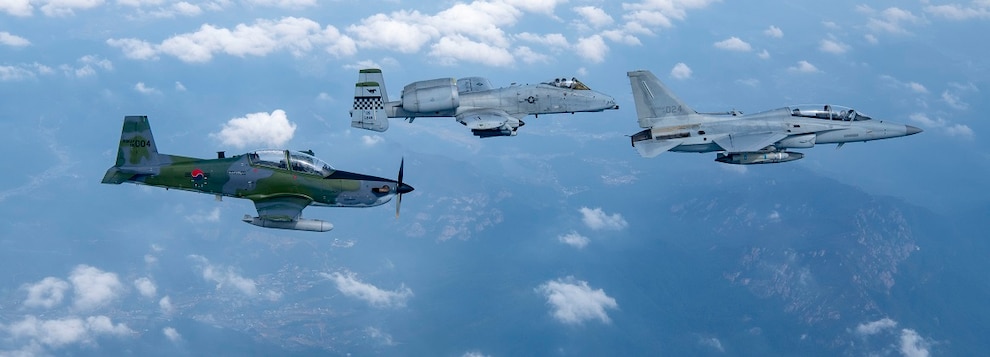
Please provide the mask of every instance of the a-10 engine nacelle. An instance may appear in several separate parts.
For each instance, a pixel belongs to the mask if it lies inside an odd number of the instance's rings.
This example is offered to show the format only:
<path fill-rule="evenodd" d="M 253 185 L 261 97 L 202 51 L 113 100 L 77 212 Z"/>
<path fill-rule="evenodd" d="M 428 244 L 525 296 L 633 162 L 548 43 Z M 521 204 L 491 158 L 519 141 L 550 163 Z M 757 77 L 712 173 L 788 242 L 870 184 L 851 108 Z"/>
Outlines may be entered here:
<path fill-rule="evenodd" d="M 415 113 L 435 113 L 449 111 L 454 111 L 459 105 L 459 97 L 456 82 L 453 78 L 441 78 L 437 79 L 414 82 L 405 86 L 402 93 L 401 102 L 402 109 L 408 112 Z"/>
<path fill-rule="evenodd" d="M 727 154 L 723 153 L 718 153 L 716 161 L 724 163 L 744 165 L 757 164 L 762 164 L 779 163 L 798 160 L 804 157 L 803 153 L 780 151 L 775 151 L 771 152 L 751 152 L 731 153 Z"/>

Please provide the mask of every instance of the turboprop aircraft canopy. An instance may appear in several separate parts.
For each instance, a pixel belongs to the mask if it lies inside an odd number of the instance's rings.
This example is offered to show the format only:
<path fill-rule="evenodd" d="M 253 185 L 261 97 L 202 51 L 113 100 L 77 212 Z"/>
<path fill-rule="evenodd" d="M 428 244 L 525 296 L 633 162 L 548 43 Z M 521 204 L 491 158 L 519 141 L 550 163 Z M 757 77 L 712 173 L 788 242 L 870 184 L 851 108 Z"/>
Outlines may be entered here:
<path fill-rule="evenodd" d="M 866 114 L 844 106 L 823 104 L 824 105 L 801 105 L 788 107 L 792 116 L 815 118 L 829 120 L 854 121 L 862 121 L 871 120 L 872 118 Z"/>
<path fill-rule="evenodd" d="M 250 158 L 252 164 L 276 168 L 317 175 L 324 177 L 328 176 L 336 170 L 333 167 L 320 159 L 308 153 L 285 150 L 259 150 L 249 154 Z"/>

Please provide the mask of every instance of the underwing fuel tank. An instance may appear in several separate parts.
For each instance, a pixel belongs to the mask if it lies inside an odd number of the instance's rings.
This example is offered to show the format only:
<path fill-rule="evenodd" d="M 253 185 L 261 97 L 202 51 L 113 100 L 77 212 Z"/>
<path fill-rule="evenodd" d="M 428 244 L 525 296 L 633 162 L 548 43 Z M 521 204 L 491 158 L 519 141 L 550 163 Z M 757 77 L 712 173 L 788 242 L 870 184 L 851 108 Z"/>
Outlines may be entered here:
<path fill-rule="evenodd" d="M 257 217 L 253 217 L 246 214 L 242 220 L 247 223 L 260 227 L 307 231 L 320 232 L 326 232 L 333 229 L 333 225 L 330 223 L 325 221 L 312 219 L 300 219 L 293 221 L 278 221 L 268 220 Z"/>
<path fill-rule="evenodd" d="M 744 165 L 778 163 L 793 161 L 803 158 L 804 154 L 796 152 L 778 152 L 753 152 L 731 153 L 727 154 L 723 153 L 718 153 L 716 161 L 724 163 Z"/>

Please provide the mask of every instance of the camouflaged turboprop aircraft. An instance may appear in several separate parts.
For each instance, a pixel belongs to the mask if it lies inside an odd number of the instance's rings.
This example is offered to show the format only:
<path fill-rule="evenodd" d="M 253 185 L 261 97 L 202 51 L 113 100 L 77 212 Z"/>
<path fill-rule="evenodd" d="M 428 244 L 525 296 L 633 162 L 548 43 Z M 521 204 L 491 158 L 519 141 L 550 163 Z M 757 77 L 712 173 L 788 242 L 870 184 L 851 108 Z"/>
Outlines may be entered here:
<path fill-rule="evenodd" d="M 531 115 L 584 112 L 599 112 L 610 109 L 619 109 L 612 97 L 593 90 L 575 78 L 569 79 L 559 78 L 553 81 L 532 85 L 513 85 L 501 88 L 493 88 L 489 80 L 481 77 L 470 77 L 457 80 L 453 78 L 444 78 L 414 82 L 404 87 L 399 101 L 389 102 L 381 69 L 361 69 L 356 85 L 353 108 L 350 112 L 352 127 L 382 132 L 388 129 L 388 118 L 406 118 L 411 122 L 418 117 L 453 117 L 471 130 L 473 134 L 482 138 L 501 136 L 515 136 L 519 127 L 525 125 L 521 118 Z"/>
<path fill-rule="evenodd" d="M 158 153 L 147 116 L 125 116 L 116 164 L 107 171 L 101 183 L 118 184 L 125 182 L 211 194 L 253 200 L 259 217 L 245 216 L 242 221 L 261 227 L 324 232 L 332 229 L 333 225 L 325 221 L 301 218 L 301 212 L 307 206 L 352 207 L 370 207 L 384 204 L 397 194 L 396 213 L 398 217 L 402 194 L 413 191 L 413 187 L 403 182 L 404 159 L 400 164 L 397 181 L 372 176 L 336 170 L 313 155 L 312 151 L 300 152 L 285 150 L 261 150 L 231 157 L 218 152 L 218 159 L 202 159 Z"/>
<path fill-rule="evenodd" d="M 804 154 L 785 150 L 792 148 L 810 148 L 817 144 L 836 144 L 840 147 L 847 142 L 861 142 L 906 136 L 918 133 L 923 130 L 912 126 L 875 120 L 864 113 L 845 107 L 830 105 L 793 106 L 747 115 L 736 112 L 709 114 L 696 112 L 686 105 L 671 92 L 650 71 L 640 71 L 628 72 L 637 111 L 638 123 L 643 130 L 631 136 L 631 143 L 643 157 L 654 157 L 666 151 L 703 153 L 718 152 L 716 162 L 745 165 L 787 162 L 803 158 Z"/>

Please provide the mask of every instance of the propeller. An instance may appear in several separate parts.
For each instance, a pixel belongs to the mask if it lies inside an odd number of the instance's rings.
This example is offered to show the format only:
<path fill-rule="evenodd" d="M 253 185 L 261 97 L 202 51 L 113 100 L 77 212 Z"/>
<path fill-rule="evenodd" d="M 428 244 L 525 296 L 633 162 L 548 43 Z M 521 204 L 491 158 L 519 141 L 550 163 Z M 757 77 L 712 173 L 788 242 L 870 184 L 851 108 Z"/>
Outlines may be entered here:
<path fill-rule="evenodd" d="M 400 162 L 400 167 L 397 180 L 397 184 L 396 189 L 397 193 L 396 212 L 396 218 L 400 217 L 399 216 L 401 203 L 403 194 L 413 191 L 413 187 L 410 186 L 403 183 L 404 169 L 404 156 Z"/>

